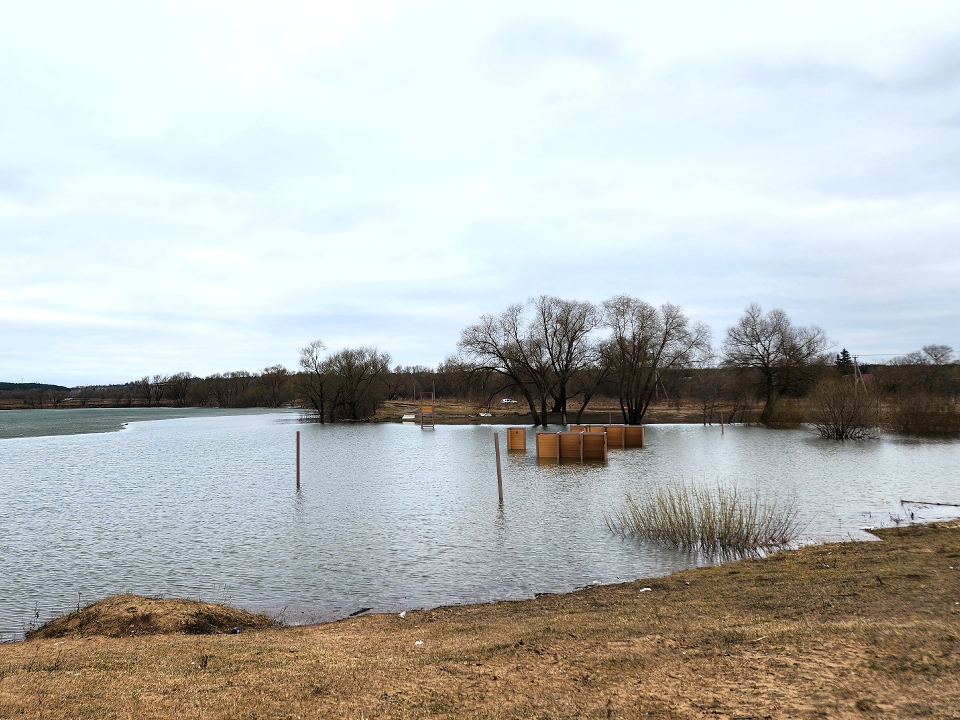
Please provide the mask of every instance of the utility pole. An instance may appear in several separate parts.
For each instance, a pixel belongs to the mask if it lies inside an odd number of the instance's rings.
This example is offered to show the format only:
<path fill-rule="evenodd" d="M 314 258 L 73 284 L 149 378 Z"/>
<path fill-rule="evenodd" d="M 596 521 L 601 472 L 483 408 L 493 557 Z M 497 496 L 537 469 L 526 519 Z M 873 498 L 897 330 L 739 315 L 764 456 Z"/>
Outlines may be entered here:
<path fill-rule="evenodd" d="M 857 385 L 862 385 L 866 392 L 865 382 L 858 362 L 858 356 L 853 356 L 854 367 L 855 389 Z"/>

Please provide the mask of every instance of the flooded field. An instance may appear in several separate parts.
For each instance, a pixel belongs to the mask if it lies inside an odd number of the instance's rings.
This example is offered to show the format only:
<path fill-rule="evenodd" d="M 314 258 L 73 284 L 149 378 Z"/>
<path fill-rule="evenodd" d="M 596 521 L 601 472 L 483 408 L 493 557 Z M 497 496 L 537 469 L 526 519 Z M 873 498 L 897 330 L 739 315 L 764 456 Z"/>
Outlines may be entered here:
<path fill-rule="evenodd" d="M 901 500 L 960 503 L 960 443 L 884 439 L 844 444 L 824 441 L 803 430 L 779 431 L 739 427 L 647 426 L 647 449 L 611 450 L 608 463 L 539 464 L 533 454 L 533 428 L 528 429 L 528 453 L 503 453 L 504 505 L 498 504 L 495 462 L 492 426 L 444 426 L 425 431 L 414 425 L 301 425 L 296 414 L 253 412 L 80 410 L 0 413 L 0 639 L 12 639 L 36 621 L 116 592 L 204 598 L 281 614 L 289 623 L 333 619 L 363 609 L 393 611 L 422 606 L 513 598 L 672 572 L 698 564 L 703 559 L 609 533 L 602 514 L 618 506 L 626 492 L 676 480 L 724 482 L 798 500 L 806 540 L 863 536 L 860 527 L 953 515 L 957 508 L 900 504 Z M 295 431 L 302 432 L 302 489 L 295 488 Z"/>

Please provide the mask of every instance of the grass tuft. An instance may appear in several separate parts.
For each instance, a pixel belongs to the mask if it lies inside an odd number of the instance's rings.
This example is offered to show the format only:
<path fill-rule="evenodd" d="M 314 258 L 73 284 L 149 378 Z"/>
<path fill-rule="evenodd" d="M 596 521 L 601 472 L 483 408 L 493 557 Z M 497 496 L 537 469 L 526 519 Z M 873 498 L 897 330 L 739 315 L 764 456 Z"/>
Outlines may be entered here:
<path fill-rule="evenodd" d="M 733 556 L 754 555 L 787 547 L 795 541 L 799 529 L 797 504 L 794 500 L 779 501 L 763 499 L 758 493 L 747 494 L 734 487 L 695 485 L 680 483 L 659 488 L 637 499 L 628 492 L 623 507 L 611 514 L 604 514 L 607 528 L 623 536 L 634 536 L 646 538 L 667 546 L 692 551 Z"/>

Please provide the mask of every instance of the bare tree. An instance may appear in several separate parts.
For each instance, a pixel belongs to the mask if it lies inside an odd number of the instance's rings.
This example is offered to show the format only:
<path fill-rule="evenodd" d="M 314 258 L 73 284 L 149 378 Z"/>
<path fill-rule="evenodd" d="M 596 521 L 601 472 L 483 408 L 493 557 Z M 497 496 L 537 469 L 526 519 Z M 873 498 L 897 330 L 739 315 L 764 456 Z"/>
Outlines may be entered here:
<path fill-rule="evenodd" d="M 149 408 L 152 404 L 153 393 L 152 386 L 149 376 L 146 376 L 132 383 L 134 395 L 141 399 L 146 403 Z"/>
<path fill-rule="evenodd" d="M 923 347 L 923 353 L 929 358 L 929 362 L 935 365 L 947 365 L 953 362 L 953 348 L 946 345 L 927 345 Z"/>
<path fill-rule="evenodd" d="M 161 375 L 154 375 L 150 385 L 154 405 L 159 406 L 164 395 L 169 378 Z"/>
<path fill-rule="evenodd" d="M 195 379 L 190 372 L 181 372 L 173 375 L 168 378 L 168 385 L 170 390 L 170 394 L 175 406 L 181 408 L 185 407 L 188 403 L 188 394 Z"/>
<path fill-rule="evenodd" d="M 570 383 L 573 377 L 596 363 L 599 355 L 598 346 L 592 335 L 602 321 L 602 315 L 596 306 L 588 302 L 566 300 L 552 296 L 543 295 L 531 301 L 534 315 L 531 325 L 531 336 L 545 355 L 547 365 L 544 380 L 554 397 L 554 412 L 560 412 L 562 419 L 566 417 Z"/>
<path fill-rule="evenodd" d="M 226 408 L 230 406 L 231 401 L 233 394 L 233 384 L 229 378 L 219 373 L 215 373 L 207 378 L 208 387 L 214 398 L 219 408 Z"/>
<path fill-rule="evenodd" d="M 250 397 L 250 389 L 256 378 L 254 374 L 244 370 L 239 370 L 230 372 L 225 375 L 231 387 L 230 391 L 236 405 L 243 407 L 256 404 L 256 397 Z"/>
<path fill-rule="evenodd" d="M 762 375 L 765 394 L 765 405 L 760 420 L 765 424 L 772 420 L 774 393 L 783 393 L 789 385 L 799 379 L 809 379 L 811 367 L 822 361 L 822 355 L 828 343 L 824 331 L 817 326 L 801 327 L 794 326 L 782 309 L 774 309 L 764 315 L 760 304 L 752 303 L 737 323 L 727 330 L 727 336 L 723 348 L 725 364 L 731 367 L 758 370 Z"/>
<path fill-rule="evenodd" d="M 199 378 L 194 378 L 192 389 L 194 404 L 199 407 L 206 407 L 210 400 L 211 395 L 210 384 L 207 379 Z"/>
<path fill-rule="evenodd" d="M 522 306 L 514 303 L 499 315 L 482 315 L 479 323 L 470 326 L 462 331 L 458 347 L 477 368 L 495 373 L 510 381 L 508 386 L 514 387 L 523 394 L 529 406 L 534 425 L 546 424 L 546 393 L 543 389 L 543 377 L 538 375 L 545 365 L 542 348 L 529 339 Z M 541 400 L 541 411 L 537 406 L 537 399 Z M 538 392 L 539 398 L 534 396 L 534 389 Z"/>
<path fill-rule="evenodd" d="M 325 422 L 332 382 L 332 375 L 329 362 L 324 356 L 326 348 L 322 340 L 315 340 L 300 351 L 299 365 L 302 371 L 298 377 L 300 390 L 306 399 L 314 409 L 320 422 Z"/>
<path fill-rule="evenodd" d="M 280 408 L 286 396 L 286 391 L 290 378 L 290 372 L 282 365 L 278 364 L 264 369 L 259 376 L 258 381 L 264 391 L 268 403 L 271 407 Z"/>
<path fill-rule="evenodd" d="M 691 323 L 678 306 L 667 303 L 658 308 L 627 295 L 620 295 L 604 302 L 604 323 L 612 332 L 612 336 L 604 343 L 603 348 L 618 389 L 622 415 L 627 424 L 641 423 L 663 374 L 669 370 L 687 365 L 704 353 L 709 352 L 710 340 L 710 329 L 702 323 Z"/>
<path fill-rule="evenodd" d="M 336 388 L 334 396 L 334 406 L 342 410 L 348 420 L 361 420 L 369 412 L 374 412 L 381 398 L 379 392 L 384 378 L 389 371 L 390 355 L 371 347 L 362 347 L 353 349 L 344 349 L 330 356 L 329 361 L 329 369 L 336 382 Z"/>

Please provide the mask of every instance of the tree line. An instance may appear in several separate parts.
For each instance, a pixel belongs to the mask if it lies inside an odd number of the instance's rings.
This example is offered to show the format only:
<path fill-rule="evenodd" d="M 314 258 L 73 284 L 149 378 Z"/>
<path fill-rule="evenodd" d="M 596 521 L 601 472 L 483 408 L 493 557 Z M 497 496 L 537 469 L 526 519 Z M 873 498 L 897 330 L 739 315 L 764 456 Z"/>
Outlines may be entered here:
<path fill-rule="evenodd" d="M 461 331 L 456 351 L 436 367 L 391 365 L 390 353 L 366 346 L 329 351 L 320 339 L 301 349 L 297 369 L 274 365 L 257 372 L 237 371 L 198 377 L 186 372 L 147 376 L 123 385 L 66 390 L 21 391 L 26 405 L 95 402 L 125 406 L 278 407 L 298 404 L 321 422 L 359 421 L 372 417 L 386 400 L 416 400 L 423 391 L 488 406 L 500 397 L 516 398 L 534 425 L 568 421 L 578 422 L 596 398 L 612 399 L 622 423 L 641 424 L 651 407 L 666 402 L 696 407 L 704 422 L 756 421 L 769 426 L 787 426 L 810 420 L 811 408 L 823 403 L 825 383 L 845 382 L 855 371 L 849 351 L 828 355 L 828 338 L 821 327 L 795 325 L 783 309 L 764 310 L 753 302 L 715 347 L 709 327 L 690 319 L 679 306 L 669 303 L 656 306 L 628 295 L 618 295 L 598 304 L 543 295 L 484 316 Z M 952 347 L 930 344 L 919 351 L 860 369 L 858 386 L 872 394 L 874 407 L 886 406 L 892 424 L 905 428 L 935 409 L 942 417 L 956 416 L 956 398 L 960 393 L 960 379 Z"/>

